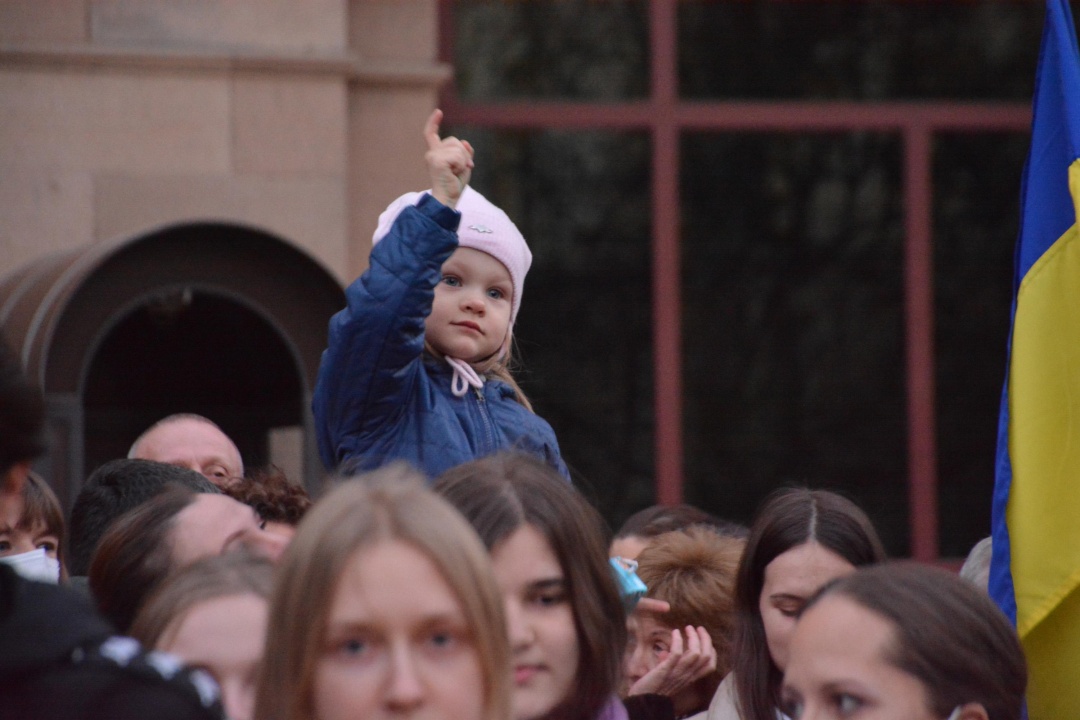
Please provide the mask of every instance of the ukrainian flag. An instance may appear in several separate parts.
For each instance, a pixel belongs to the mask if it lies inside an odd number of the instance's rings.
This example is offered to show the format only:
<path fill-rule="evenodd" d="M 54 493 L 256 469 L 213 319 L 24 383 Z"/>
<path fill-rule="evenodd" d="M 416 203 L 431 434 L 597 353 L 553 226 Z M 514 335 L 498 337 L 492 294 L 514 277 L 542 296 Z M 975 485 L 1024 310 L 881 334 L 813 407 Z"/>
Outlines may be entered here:
<path fill-rule="evenodd" d="M 1022 183 L 1021 225 L 1015 260 L 1013 319 L 1007 376 L 1001 406 L 993 514 L 993 556 L 989 590 L 1002 609 L 1015 621 L 1029 663 L 1028 711 L 1032 720 L 1080 718 L 1080 233 L 1077 228 L 1080 181 L 1080 59 L 1072 15 L 1067 0 L 1048 0 L 1034 96 L 1031 148 Z"/>

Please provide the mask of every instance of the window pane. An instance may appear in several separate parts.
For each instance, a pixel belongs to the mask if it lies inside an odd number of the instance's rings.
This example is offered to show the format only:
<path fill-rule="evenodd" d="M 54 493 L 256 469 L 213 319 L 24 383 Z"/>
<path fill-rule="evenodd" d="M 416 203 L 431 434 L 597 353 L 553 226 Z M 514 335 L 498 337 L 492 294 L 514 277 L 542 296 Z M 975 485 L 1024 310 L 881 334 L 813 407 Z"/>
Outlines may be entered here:
<path fill-rule="evenodd" d="M 651 148 L 646 134 L 602 132 L 500 132 L 460 126 L 449 131 L 472 142 L 477 152 L 473 185 L 509 214 L 524 234 L 534 254 L 515 331 L 522 367 L 515 375 L 538 412 L 554 426 L 563 455 L 575 476 L 575 483 L 593 499 L 608 518 L 617 519 L 651 501 L 653 489 L 653 416 L 650 263 L 650 198 L 648 181 Z"/>
<path fill-rule="evenodd" d="M 936 138 L 934 160 L 935 309 L 937 408 L 939 459 L 941 555 L 963 558 L 976 542 L 990 533 L 990 512 L 994 473 L 999 406 L 1004 377 L 1012 295 L 1013 252 L 1019 225 L 1020 177 L 1030 141 L 1027 133 L 975 135 L 940 135 Z"/>
<path fill-rule="evenodd" d="M 862 133 L 842 135 L 686 135 L 682 144 L 684 369 L 687 500 L 726 518 L 748 521 L 764 495 L 788 483 L 840 490 L 867 509 L 892 554 L 908 553 L 906 462 L 906 406 L 903 333 L 901 144 L 895 136 Z"/>
<path fill-rule="evenodd" d="M 645 97 L 649 87 L 647 13 L 647 0 L 605 0 L 531 0 L 527 2 L 507 2 L 503 0 L 468 0 L 453 3 L 454 36 L 453 43 L 455 78 L 459 95 L 463 100 L 482 101 L 521 99 L 550 99 L 612 101 Z"/>
<path fill-rule="evenodd" d="M 1043 19 L 1043 3 L 1002 1 L 972 2 L 867 2 L 860 0 L 746 2 L 686 0 L 679 3 L 679 70 L 681 94 L 686 98 L 809 99 L 1003 99 L 1025 101 L 1030 99 Z"/>

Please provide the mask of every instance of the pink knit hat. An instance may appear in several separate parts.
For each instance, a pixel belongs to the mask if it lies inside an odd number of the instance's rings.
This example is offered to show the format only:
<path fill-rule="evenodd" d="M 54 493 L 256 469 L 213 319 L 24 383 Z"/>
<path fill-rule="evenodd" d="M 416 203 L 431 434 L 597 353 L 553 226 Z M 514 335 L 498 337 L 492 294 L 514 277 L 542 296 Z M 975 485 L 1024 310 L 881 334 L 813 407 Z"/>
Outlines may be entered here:
<path fill-rule="evenodd" d="M 525 277 L 531 265 L 532 255 L 523 236 L 507 215 L 470 186 L 466 186 L 457 204 L 457 211 L 462 214 L 458 232 L 459 246 L 471 248 L 487 253 L 501 262 L 509 272 L 513 287 L 512 306 L 507 338 L 507 343 L 520 306 Z M 378 225 L 373 237 L 373 243 L 378 243 L 389 231 L 396 218 L 406 206 L 417 204 L 424 193 L 410 192 L 396 199 L 380 215 Z M 508 348 L 504 343 L 501 354 Z"/>

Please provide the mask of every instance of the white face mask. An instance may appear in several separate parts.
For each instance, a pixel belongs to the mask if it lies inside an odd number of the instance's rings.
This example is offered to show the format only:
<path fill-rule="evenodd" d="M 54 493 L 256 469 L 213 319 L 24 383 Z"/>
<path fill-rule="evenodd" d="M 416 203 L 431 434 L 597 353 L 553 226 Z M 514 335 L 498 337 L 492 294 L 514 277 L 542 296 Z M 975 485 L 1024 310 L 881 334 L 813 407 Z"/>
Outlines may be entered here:
<path fill-rule="evenodd" d="M 957 720 L 960 716 L 961 710 L 961 706 L 957 706 L 952 712 L 946 720 Z"/>
<path fill-rule="evenodd" d="M 21 576 L 25 579 L 55 584 L 59 583 L 60 571 L 60 565 L 57 559 L 48 557 L 46 550 L 42 548 L 38 548 L 32 551 L 0 558 L 0 563 L 8 564 Z"/>

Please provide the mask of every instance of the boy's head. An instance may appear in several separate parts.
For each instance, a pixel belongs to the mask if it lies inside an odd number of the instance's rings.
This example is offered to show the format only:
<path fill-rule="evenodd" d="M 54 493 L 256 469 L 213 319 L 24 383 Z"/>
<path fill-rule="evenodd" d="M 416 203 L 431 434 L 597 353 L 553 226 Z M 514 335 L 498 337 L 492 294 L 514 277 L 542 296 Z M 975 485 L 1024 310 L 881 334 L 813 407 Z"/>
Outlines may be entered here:
<path fill-rule="evenodd" d="M 478 357 L 460 358 L 474 362 L 494 353 L 499 358 L 504 358 L 508 350 L 513 327 L 521 302 L 525 278 L 532 261 L 532 255 L 523 236 L 506 214 L 471 187 L 465 187 L 456 208 L 462 215 L 458 230 L 459 250 L 454 253 L 443 267 L 467 258 L 469 254 L 460 252 L 462 248 L 479 251 L 496 259 L 509 276 L 511 294 L 507 326 L 492 351 Z M 407 193 L 396 200 L 380 215 L 378 227 L 372 240 L 376 244 L 387 234 L 399 214 L 405 207 L 416 204 L 425 193 Z M 447 348 L 439 347 L 438 330 L 433 338 L 429 322 L 428 335 L 438 350 L 445 352 Z M 437 289 L 436 307 L 445 299 Z M 478 344 L 485 349 L 492 343 L 488 342 Z M 444 353 L 457 357 L 453 351 Z"/>

